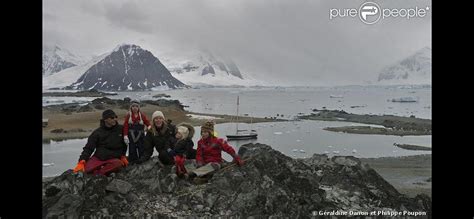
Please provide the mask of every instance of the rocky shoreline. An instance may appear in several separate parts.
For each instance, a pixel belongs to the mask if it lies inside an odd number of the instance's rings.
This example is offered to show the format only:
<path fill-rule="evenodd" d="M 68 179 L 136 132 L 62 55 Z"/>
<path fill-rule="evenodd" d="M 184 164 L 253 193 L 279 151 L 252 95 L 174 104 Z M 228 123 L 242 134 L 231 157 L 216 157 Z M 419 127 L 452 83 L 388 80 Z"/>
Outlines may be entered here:
<path fill-rule="evenodd" d="M 410 135 L 431 135 L 432 131 L 431 120 L 427 119 L 416 118 L 413 116 L 409 117 L 405 117 L 389 115 L 361 115 L 349 113 L 342 110 L 323 110 L 313 109 L 313 114 L 297 116 L 300 119 L 328 121 L 337 121 L 352 122 L 379 125 L 386 127 L 384 128 L 366 126 L 355 126 L 335 127 L 325 128 L 325 130 L 331 131 L 352 133 L 361 134 L 372 134 L 395 135 L 403 136 Z"/>
<path fill-rule="evenodd" d="M 260 144 L 247 144 L 240 147 L 239 153 L 246 162 L 243 167 L 230 166 L 214 174 L 208 183 L 198 185 L 190 181 L 177 178 L 170 166 L 159 167 L 156 156 L 141 165 L 131 166 L 110 177 L 73 174 L 70 169 L 59 176 L 43 182 L 43 218 L 66 217 L 148 217 L 163 217 L 167 218 L 186 217 L 245 217 L 266 218 L 271 217 L 312 218 L 315 211 L 356 211 L 360 212 L 383 211 L 400 211 L 417 212 L 424 215 L 415 218 L 430 218 L 432 213 L 431 198 L 423 194 L 413 197 L 409 197 L 400 193 L 373 169 L 353 156 L 337 156 L 329 158 L 325 155 L 316 154 L 306 159 L 292 159 L 266 145 Z"/>
<path fill-rule="evenodd" d="M 426 151 L 430 151 L 432 150 L 431 147 L 422 146 L 416 145 L 404 144 L 400 144 L 394 143 L 394 146 L 396 146 L 403 149 L 410 150 L 417 150 Z"/>
<path fill-rule="evenodd" d="M 117 95 L 117 93 L 113 92 L 103 92 L 93 89 L 89 90 L 74 92 L 49 92 L 43 93 L 43 96 L 56 97 L 101 97 L 109 96 L 113 95 Z"/>
<path fill-rule="evenodd" d="M 345 126 L 341 127 L 329 127 L 323 128 L 323 130 L 346 133 L 357 134 L 365 134 L 386 135 L 407 136 L 409 136 L 430 135 L 431 133 L 422 132 L 415 130 L 402 130 L 389 128 L 385 128 L 368 126 Z"/>
<path fill-rule="evenodd" d="M 106 97 L 102 97 L 93 100 L 89 103 L 85 104 L 73 103 L 45 106 L 43 108 L 43 119 L 48 119 L 48 124 L 43 129 L 43 142 L 47 142 L 51 140 L 59 140 L 85 138 L 89 136 L 92 131 L 98 127 L 102 111 L 106 109 L 113 109 L 117 114 L 119 123 L 123 123 L 123 120 L 130 106 L 130 98 L 118 99 L 111 99 Z M 165 115 L 166 119 L 171 119 L 174 125 L 182 122 L 186 122 L 196 126 L 200 125 L 207 120 L 205 117 L 215 117 L 216 124 L 230 122 L 236 119 L 231 115 L 226 115 L 195 113 L 184 110 L 185 106 L 181 104 L 178 100 L 159 99 L 155 100 L 145 100 L 141 102 L 141 109 L 149 118 L 155 110 L 161 110 Z M 282 119 L 247 117 L 239 117 L 239 122 L 247 123 L 251 122 L 255 123 L 264 122 L 287 121 Z"/>

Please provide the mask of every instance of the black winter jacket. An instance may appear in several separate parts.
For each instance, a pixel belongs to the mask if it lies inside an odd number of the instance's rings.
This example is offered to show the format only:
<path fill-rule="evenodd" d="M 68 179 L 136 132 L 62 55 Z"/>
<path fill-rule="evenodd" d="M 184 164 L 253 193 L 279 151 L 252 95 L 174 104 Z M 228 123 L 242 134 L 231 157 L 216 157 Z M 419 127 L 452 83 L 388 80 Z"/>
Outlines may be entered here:
<path fill-rule="evenodd" d="M 144 152 L 143 156 L 139 159 L 139 163 L 146 161 L 151 157 L 155 147 L 158 153 L 160 161 L 164 164 L 174 164 L 173 157 L 170 156 L 167 151 L 168 148 L 172 148 L 176 141 L 175 135 L 176 133 L 176 128 L 173 124 L 168 124 L 162 133 L 160 129 L 156 134 L 152 130 L 148 130 L 146 135 L 144 139 Z"/>
<path fill-rule="evenodd" d="M 181 140 L 176 142 L 176 144 L 174 148 L 174 152 L 178 155 L 185 155 L 187 159 L 195 159 L 196 155 L 196 151 L 197 150 L 193 149 L 194 144 L 192 140 L 193 139 L 186 138 L 188 139 Z"/>
<path fill-rule="evenodd" d="M 87 143 L 83 149 L 81 154 L 79 160 L 84 160 L 88 161 L 94 151 L 94 156 L 101 160 L 106 160 L 114 158 L 119 158 L 125 155 L 127 150 L 127 146 L 123 140 L 122 132 L 123 126 L 118 124 L 112 127 L 106 127 L 102 119 L 100 125 L 100 127 L 93 131 L 89 137 Z"/>

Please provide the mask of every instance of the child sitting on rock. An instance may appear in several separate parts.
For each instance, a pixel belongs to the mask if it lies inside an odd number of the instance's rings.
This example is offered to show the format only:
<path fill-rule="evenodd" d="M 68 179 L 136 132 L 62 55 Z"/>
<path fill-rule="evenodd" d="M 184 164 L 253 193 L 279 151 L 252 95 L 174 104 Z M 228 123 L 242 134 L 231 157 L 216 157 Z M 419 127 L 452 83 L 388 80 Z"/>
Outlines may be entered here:
<path fill-rule="evenodd" d="M 197 150 L 193 149 L 194 144 L 192 140 L 194 133 L 194 128 L 191 124 L 183 123 L 178 125 L 175 137 L 176 137 L 176 142 L 173 148 L 168 148 L 168 153 L 174 157 L 176 168 L 176 174 L 180 177 L 187 173 L 187 171 L 184 165 L 186 159 L 195 159 L 196 155 L 196 151 Z"/>
<path fill-rule="evenodd" d="M 208 120 L 201 128 L 201 138 L 198 142 L 196 157 L 196 160 L 198 168 L 192 172 L 191 177 L 204 176 L 214 172 L 221 168 L 221 165 L 224 161 L 221 156 L 221 152 L 224 151 L 233 157 L 233 162 L 240 166 L 244 164 L 240 157 L 236 154 L 234 149 L 228 144 L 226 140 L 214 136 L 214 123 Z"/>

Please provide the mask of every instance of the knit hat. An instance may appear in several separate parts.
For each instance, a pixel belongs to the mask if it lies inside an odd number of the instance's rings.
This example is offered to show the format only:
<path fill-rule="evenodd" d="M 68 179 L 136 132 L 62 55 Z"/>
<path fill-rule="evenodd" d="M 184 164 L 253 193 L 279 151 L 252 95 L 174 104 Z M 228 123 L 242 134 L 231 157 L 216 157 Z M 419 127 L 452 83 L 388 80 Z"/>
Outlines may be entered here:
<path fill-rule="evenodd" d="M 182 136 L 183 139 L 186 139 L 188 136 L 189 132 L 188 128 L 187 128 L 183 126 L 178 126 L 177 128 L 177 132 L 179 132 Z"/>
<path fill-rule="evenodd" d="M 131 107 L 131 106 L 135 104 L 139 106 L 140 106 L 140 101 L 137 99 L 133 99 L 135 100 L 130 101 L 130 109 Z"/>
<path fill-rule="evenodd" d="M 154 120 L 154 118 L 159 116 L 163 118 L 164 119 L 165 119 L 164 114 L 160 111 L 155 111 L 152 115 L 152 120 Z"/>
<path fill-rule="evenodd" d="M 107 119 L 113 117 L 117 117 L 117 116 L 113 110 L 109 109 L 108 109 L 104 111 L 103 111 L 102 115 L 102 119 Z"/>
<path fill-rule="evenodd" d="M 204 123 L 201 127 L 201 132 L 203 131 L 207 131 L 211 134 L 213 134 L 214 130 L 214 123 L 210 121 L 208 121 Z"/>

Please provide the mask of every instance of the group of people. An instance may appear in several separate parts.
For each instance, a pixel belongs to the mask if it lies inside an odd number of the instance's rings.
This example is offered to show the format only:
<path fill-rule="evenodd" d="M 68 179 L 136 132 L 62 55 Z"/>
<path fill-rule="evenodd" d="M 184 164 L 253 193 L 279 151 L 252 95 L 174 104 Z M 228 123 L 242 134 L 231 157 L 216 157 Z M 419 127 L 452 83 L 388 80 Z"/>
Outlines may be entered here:
<path fill-rule="evenodd" d="M 139 100 L 132 100 L 129 112 L 125 116 L 123 125 L 119 124 L 117 120 L 118 116 L 110 109 L 103 111 L 99 127 L 91 133 L 75 167 L 73 171 L 76 173 L 80 171 L 85 173 L 97 175 L 107 175 L 119 171 L 130 164 L 140 164 L 150 159 L 155 149 L 158 153 L 159 161 L 164 165 L 175 165 L 177 176 L 201 176 L 220 169 L 223 162 L 222 151 L 226 152 L 232 156 L 235 163 L 240 166 L 244 163 L 225 139 L 215 136 L 213 121 L 206 121 L 201 127 L 201 137 L 197 143 L 197 149 L 194 149 L 194 144 L 192 139 L 194 135 L 194 127 L 189 124 L 185 123 L 176 126 L 171 124 L 171 120 L 166 120 L 164 114 L 160 111 L 156 111 L 152 114 L 151 123 L 140 109 L 140 104 Z M 185 167 L 185 163 L 192 163 L 195 168 L 190 171 Z M 128 157 L 125 155 L 128 148 Z"/>

